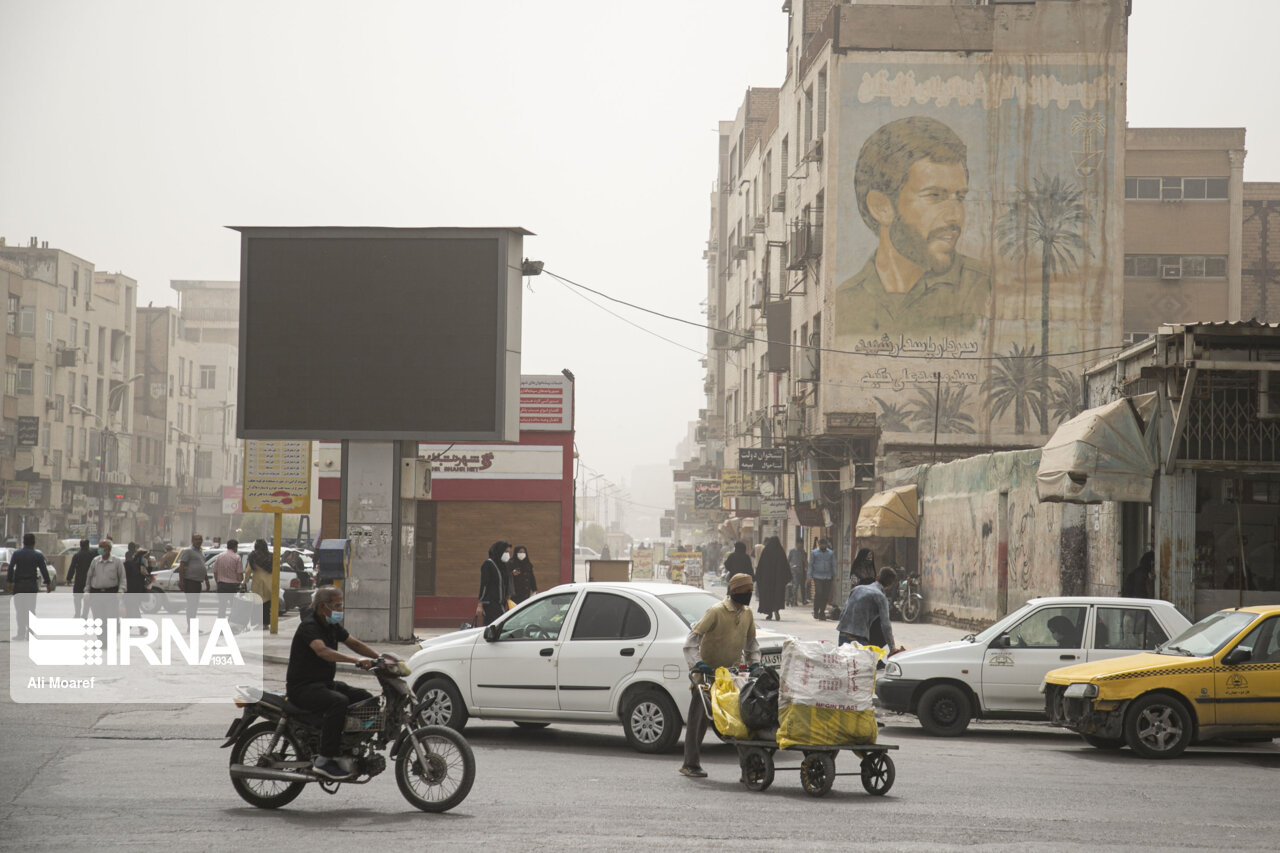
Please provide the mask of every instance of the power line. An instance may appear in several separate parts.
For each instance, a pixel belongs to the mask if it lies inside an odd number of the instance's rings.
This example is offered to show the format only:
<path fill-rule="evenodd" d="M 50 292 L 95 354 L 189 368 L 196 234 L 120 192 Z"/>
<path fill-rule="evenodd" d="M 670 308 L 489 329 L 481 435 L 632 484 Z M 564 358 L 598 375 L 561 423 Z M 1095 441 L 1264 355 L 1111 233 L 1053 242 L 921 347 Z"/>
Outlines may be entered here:
<path fill-rule="evenodd" d="M 845 350 L 834 348 L 763 339 L 768 346 L 784 346 L 790 349 L 805 350 L 858 357 L 963 362 L 1013 360 L 1053 358 L 1121 350 L 1123 345 L 1106 346 L 1044 354 L 974 355 L 942 355 L 890 353 L 873 353 Z M 612 302 L 671 321 L 747 340 L 756 340 L 755 335 L 717 327 L 658 311 L 613 296 L 562 276 L 552 271 L 544 269 L 545 273 L 563 284 L 584 290 Z M 691 349 L 681 344 L 676 344 L 686 349 Z"/>

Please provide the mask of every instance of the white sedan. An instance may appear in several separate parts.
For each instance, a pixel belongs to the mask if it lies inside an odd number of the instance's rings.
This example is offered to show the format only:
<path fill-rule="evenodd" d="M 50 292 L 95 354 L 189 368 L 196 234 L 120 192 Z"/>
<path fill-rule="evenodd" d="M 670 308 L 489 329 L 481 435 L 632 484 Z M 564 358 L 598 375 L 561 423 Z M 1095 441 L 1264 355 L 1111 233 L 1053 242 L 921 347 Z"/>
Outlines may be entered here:
<path fill-rule="evenodd" d="M 540 728 L 553 722 L 622 724 L 627 740 L 638 752 L 665 752 L 677 743 L 690 697 L 690 683 L 682 649 L 691 624 L 722 599 L 695 587 L 662 583 L 597 582 L 566 584 L 537 595 L 486 627 L 465 630 L 426 640 L 410 659 L 410 682 L 423 703 L 423 722 L 462 729 L 470 717 L 512 721 L 523 727 Z M 765 665 L 778 665 L 784 636 L 758 630 Z"/>

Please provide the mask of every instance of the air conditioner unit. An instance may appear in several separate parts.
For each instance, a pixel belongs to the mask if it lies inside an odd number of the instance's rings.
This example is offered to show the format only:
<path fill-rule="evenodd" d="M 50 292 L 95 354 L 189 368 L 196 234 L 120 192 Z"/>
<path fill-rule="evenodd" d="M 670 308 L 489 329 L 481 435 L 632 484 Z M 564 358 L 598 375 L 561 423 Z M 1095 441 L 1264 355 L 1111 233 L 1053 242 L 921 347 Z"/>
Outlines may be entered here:
<path fill-rule="evenodd" d="M 45 408 L 47 411 L 51 411 L 55 409 L 56 403 L 54 399 L 46 399 L 45 404 Z"/>
<path fill-rule="evenodd" d="M 772 210 L 776 212 L 785 212 L 786 203 L 785 192 L 775 193 L 772 199 Z"/>
<path fill-rule="evenodd" d="M 744 244 L 734 247 L 731 253 L 731 259 L 735 261 L 740 261 L 747 260 L 748 255 L 748 251 Z"/>
<path fill-rule="evenodd" d="M 78 360 L 78 350 L 73 348 L 57 349 L 56 360 L 56 367 L 73 367 L 77 366 Z"/>
<path fill-rule="evenodd" d="M 754 233 L 760 233 L 764 231 L 766 227 L 766 217 L 762 216 L 754 216 L 752 231 Z"/>
<path fill-rule="evenodd" d="M 785 435 L 789 438 L 796 438 L 802 435 L 804 423 L 804 413 L 802 407 L 794 398 L 792 402 L 787 408 L 785 414 Z"/>
<path fill-rule="evenodd" d="M 1168 280 L 1176 280 L 1182 277 L 1181 265 L 1162 265 L 1160 278 Z"/>
<path fill-rule="evenodd" d="M 819 139 L 815 139 L 810 144 L 804 159 L 819 163 L 822 159 L 822 141 Z"/>

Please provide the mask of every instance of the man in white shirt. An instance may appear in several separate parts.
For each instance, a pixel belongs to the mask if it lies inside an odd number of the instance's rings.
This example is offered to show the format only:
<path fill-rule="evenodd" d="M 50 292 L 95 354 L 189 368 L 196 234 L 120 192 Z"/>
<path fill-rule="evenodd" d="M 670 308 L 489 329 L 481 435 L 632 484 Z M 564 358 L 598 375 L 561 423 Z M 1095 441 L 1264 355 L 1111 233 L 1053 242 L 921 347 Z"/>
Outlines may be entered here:
<path fill-rule="evenodd" d="M 238 593 L 241 584 L 245 582 L 245 570 L 238 552 L 238 541 L 233 538 L 227 541 L 226 548 L 214 561 L 212 565 L 213 579 L 216 585 L 216 591 L 219 595 L 219 618 L 225 618 L 230 594 Z"/>
<path fill-rule="evenodd" d="M 119 617 L 119 604 L 117 596 L 126 582 L 126 574 L 123 562 L 120 558 L 112 556 L 112 540 L 104 539 L 99 542 L 98 554 L 89 565 L 86 585 L 90 594 L 91 611 L 94 618 L 103 620 L 101 628 L 105 631 L 107 619 Z"/>

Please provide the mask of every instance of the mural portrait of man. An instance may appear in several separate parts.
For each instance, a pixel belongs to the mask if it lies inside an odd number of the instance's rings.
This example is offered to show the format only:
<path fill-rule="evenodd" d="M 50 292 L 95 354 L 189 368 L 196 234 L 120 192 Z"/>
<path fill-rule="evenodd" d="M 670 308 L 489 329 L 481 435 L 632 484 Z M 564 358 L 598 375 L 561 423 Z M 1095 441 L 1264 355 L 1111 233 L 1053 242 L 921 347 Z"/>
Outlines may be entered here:
<path fill-rule="evenodd" d="M 855 166 L 854 187 L 859 214 L 878 238 L 878 246 L 861 270 L 838 286 L 835 298 L 835 330 L 837 335 L 884 333 L 920 335 L 941 334 L 956 336 L 975 333 L 986 314 L 991 285 L 990 271 L 984 264 L 956 250 L 965 225 L 965 200 L 968 190 L 967 146 L 949 126 L 931 117 L 915 116 L 892 121 L 876 129 L 863 144 Z"/>

